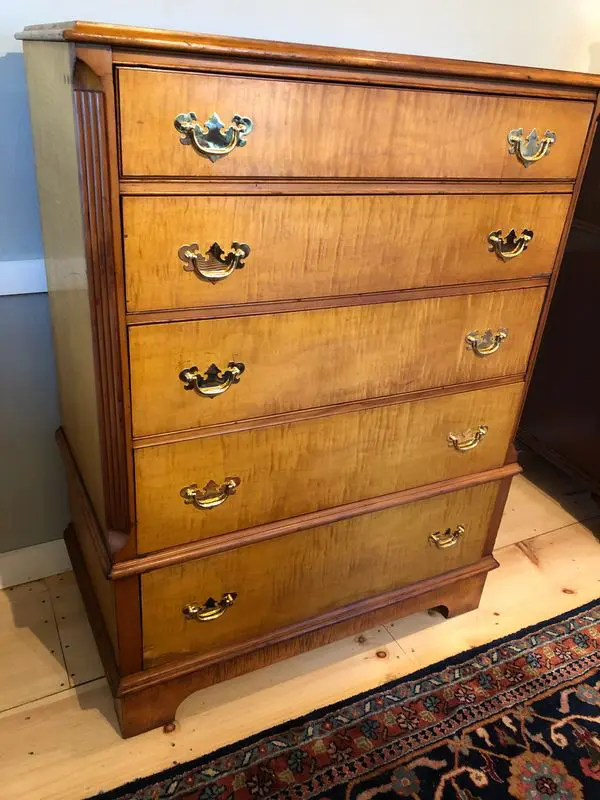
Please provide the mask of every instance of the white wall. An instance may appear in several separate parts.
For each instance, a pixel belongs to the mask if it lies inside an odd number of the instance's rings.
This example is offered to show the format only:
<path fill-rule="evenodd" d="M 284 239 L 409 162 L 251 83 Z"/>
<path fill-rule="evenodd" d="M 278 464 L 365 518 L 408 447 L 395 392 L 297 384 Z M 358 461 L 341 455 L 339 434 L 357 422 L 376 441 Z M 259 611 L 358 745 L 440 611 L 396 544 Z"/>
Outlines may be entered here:
<path fill-rule="evenodd" d="M 22 0 L 16 2 L 4 1 L 5 9 L 0 12 L 0 52 L 17 49 L 11 37 L 26 24 L 73 19 L 84 19 L 156 27 L 390 51 L 587 71 L 600 71 L 600 0 L 399 0 L 366 2 L 362 0 L 303 0 L 296 2 L 277 0 L 230 0 L 210 3 L 197 0 L 88 0 Z"/>
<path fill-rule="evenodd" d="M 21 46 L 12 36 L 26 25 L 73 19 L 82 19 L 250 37 L 584 71 L 600 72 L 600 0 L 393 0 L 369 2 L 365 0 L 229 0 L 211 3 L 201 0 L 0 0 L 0 277 L 0 294 L 39 293 L 44 287 L 42 253 Z M 0 343 L 0 365 L 12 363 L 13 335 L 21 342 L 18 363 L 23 365 L 21 396 L 36 399 L 37 428 L 27 424 L 21 402 L 8 403 L 0 423 L 0 439 L 14 439 L 16 452 L 22 449 L 31 455 L 27 466 L 0 490 L 0 550 L 60 537 L 65 521 L 65 504 L 52 494 L 63 490 L 59 479 L 44 481 L 49 470 L 57 471 L 53 435 L 57 415 L 53 370 L 47 341 L 48 331 L 39 303 L 43 296 L 34 294 L 21 300 L 0 297 L 0 317 L 9 320 L 9 311 L 17 313 L 21 326 L 29 324 L 29 336 L 15 326 Z M 34 482 L 54 487 L 34 507 L 24 508 L 17 527 L 13 499 L 19 495 L 19 480 L 23 487 L 30 485 L 34 468 L 38 470 Z M 0 383 L 10 387 L 13 376 L 0 374 Z"/>

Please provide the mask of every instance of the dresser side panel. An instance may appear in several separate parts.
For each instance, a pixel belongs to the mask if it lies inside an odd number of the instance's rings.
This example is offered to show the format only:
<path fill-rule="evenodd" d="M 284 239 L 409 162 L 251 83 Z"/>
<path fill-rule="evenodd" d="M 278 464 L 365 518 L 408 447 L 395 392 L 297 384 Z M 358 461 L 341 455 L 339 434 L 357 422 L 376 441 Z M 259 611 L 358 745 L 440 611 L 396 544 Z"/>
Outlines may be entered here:
<path fill-rule="evenodd" d="M 101 525 L 105 528 L 105 501 L 101 462 L 101 453 L 92 320 L 90 306 L 81 199 L 71 78 L 72 72 L 72 49 L 68 44 L 37 42 L 24 44 L 27 77 L 49 297 L 52 319 L 62 425 Z"/>
<path fill-rule="evenodd" d="M 118 633 L 114 583 L 106 577 L 103 571 L 101 562 L 95 549 L 90 527 L 94 525 L 94 521 L 86 505 L 85 496 L 81 490 L 74 482 L 70 482 L 69 489 L 69 500 L 72 513 L 74 529 L 83 565 L 73 564 L 78 581 L 84 581 L 94 596 L 110 642 L 114 660 L 118 651 Z M 65 538 L 68 543 L 68 537 L 65 533 Z"/>

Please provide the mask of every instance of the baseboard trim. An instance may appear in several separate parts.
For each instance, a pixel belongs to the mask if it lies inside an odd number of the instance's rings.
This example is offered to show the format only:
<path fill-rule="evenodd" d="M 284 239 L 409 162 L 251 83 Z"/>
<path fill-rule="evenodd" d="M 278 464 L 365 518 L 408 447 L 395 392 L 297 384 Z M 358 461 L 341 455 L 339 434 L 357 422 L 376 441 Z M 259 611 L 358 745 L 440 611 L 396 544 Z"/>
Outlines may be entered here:
<path fill-rule="evenodd" d="M 11 551 L 0 553 L 0 590 L 71 570 L 72 567 L 63 538 Z"/>

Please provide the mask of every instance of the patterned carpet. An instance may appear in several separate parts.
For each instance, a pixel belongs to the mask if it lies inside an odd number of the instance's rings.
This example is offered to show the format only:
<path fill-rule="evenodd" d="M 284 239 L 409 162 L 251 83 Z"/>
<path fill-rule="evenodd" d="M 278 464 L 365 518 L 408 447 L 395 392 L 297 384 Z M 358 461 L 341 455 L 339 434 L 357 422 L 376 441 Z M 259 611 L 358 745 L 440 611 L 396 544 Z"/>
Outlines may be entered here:
<path fill-rule="evenodd" d="M 277 798 L 288 800 L 310 798 L 368 800 L 405 797 L 417 800 L 483 800 L 520 797 L 524 800 L 586 800 L 600 797 L 600 603 L 594 603 L 448 660 L 364 694 L 320 710 L 202 758 L 99 795 L 97 799 L 162 800 L 243 800 Z"/>

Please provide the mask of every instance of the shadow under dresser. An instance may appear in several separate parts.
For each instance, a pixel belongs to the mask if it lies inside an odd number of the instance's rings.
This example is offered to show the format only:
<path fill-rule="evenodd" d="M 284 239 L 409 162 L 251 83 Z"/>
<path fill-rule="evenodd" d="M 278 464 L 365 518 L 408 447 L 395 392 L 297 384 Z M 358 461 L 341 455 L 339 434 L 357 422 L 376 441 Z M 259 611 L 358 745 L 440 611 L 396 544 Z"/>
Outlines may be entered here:
<path fill-rule="evenodd" d="M 512 444 L 597 118 L 599 78 L 588 75 L 75 22 L 27 28 L 23 33 L 62 417 L 58 438 L 68 477 L 72 522 L 65 536 L 112 689 L 124 737 L 173 721 L 179 702 L 198 689 L 419 609 L 440 607 L 447 616 L 477 608 L 487 573 L 498 565 L 491 554 L 511 478 L 518 470 Z"/>

